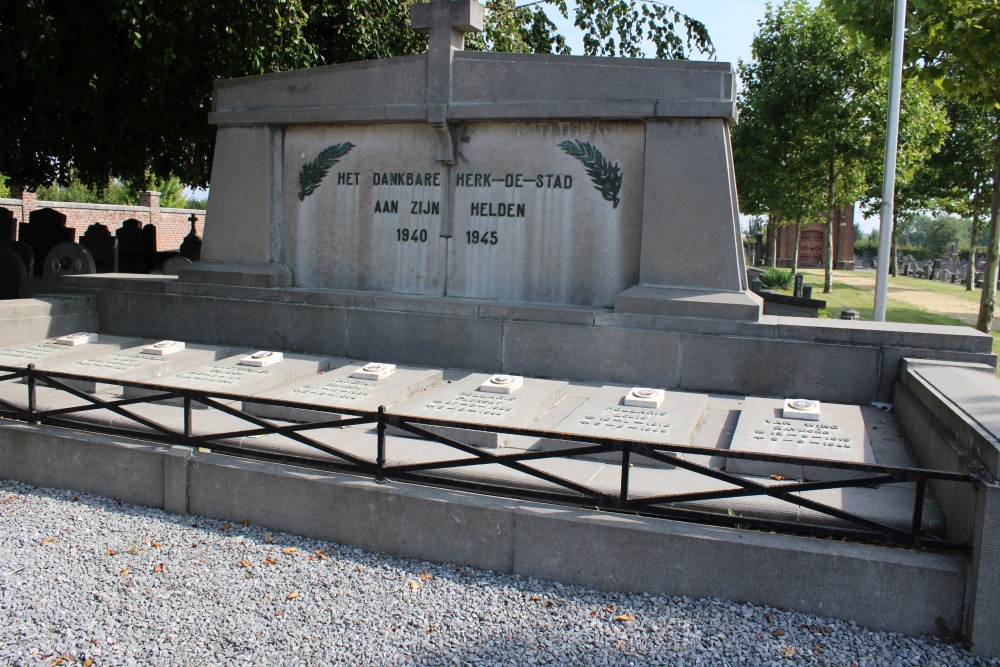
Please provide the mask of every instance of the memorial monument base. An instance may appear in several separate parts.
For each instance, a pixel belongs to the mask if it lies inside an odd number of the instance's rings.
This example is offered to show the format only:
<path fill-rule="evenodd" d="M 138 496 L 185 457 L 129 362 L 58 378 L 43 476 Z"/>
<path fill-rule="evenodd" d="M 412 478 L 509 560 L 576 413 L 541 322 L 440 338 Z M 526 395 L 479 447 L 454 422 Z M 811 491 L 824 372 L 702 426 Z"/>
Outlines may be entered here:
<path fill-rule="evenodd" d="M 683 317 L 706 318 L 756 322 L 761 318 L 763 299 L 752 292 L 722 292 L 706 290 L 637 285 L 617 295 L 614 302 L 615 312 L 633 313 Z"/>
<path fill-rule="evenodd" d="M 242 264 L 223 262 L 201 261 L 178 271 L 180 280 L 186 282 L 223 284 L 265 288 L 288 287 L 292 286 L 292 272 L 286 267 L 279 264 Z"/>

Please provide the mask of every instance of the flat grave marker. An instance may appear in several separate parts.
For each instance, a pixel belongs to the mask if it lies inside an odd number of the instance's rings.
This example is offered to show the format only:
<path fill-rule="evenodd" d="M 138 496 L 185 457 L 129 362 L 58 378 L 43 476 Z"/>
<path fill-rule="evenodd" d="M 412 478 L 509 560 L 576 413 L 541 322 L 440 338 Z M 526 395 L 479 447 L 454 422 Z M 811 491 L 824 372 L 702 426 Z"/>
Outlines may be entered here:
<path fill-rule="evenodd" d="M 442 370 L 401 366 L 393 366 L 393 372 L 380 379 L 367 379 L 373 375 L 384 375 L 384 373 L 365 370 L 377 362 L 362 363 L 340 359 L 332 361 L 337 367 L 316 377 L 282 386 L 262 393 L 262 398 L 365 410 L 375 410 L 380 406 L 390 407 L 425 389 L 442 382 Z M 300 408 L 274 406 L 246 401 L 242 404 L 244 411 L 262 417 L 297 422 L 322 421 L 343 419 L 344 415 Z"/>
<path fill-rule="evenodd" d="M 511 393 L 505 394 L 481 391 L 480 387 L 493 376 L 486 374 L 476 373 L 447 384 L 440 385 L 395 407 L 393 413 L 410 416 L 436 418 L 446 420 L 518 428 L 530 427 L 538 418 L 564 397 L 568 386 L 567 382 L 525 378 L 521 387 Z M 486 448 L 502 447 L 511 437 L 505 434 L 492 433 L 459 429 L 434 427 L 429 430 L 474 446 Z M 415 437 L 408 432 L 392 429 L 393 434 Z"/>
<path fill-rule="evenodd" d="M 286 353 L 280 362 L 264 367 L 241 364 L 242 360 L 255 351 L 246 350 L 217 362 L 188 369 L 162 378 L 156 383 L 164 386 L 213 392 L 254 395 L 272 388 L 316 374 L 329 368 L 330 358 Z M 126 398 L 153 395 L 159 391 L 127 387 L 123 392 Z M 206 407 L 195 401 L 194 406 L 201 408 Z"/>
<path fill-rule="evenodd" d="M 90 336 L 96 336 L 95 342 L 72 345 L 61 344 L 54 338 L 32 343 L 0 348 L 0 365 L 26 367 L 30 364 L 35 364 L 37 368 L 51 370 L 73 360 L 98 356 L 122 349 L 140 342 L 136 338 L 78 332 Z"/>
<path fill-rule="evenodd" d="M 734 451 L 784 455 L 858 463 L 875 463 L 875 458 L 869 441 L 860 407 L 823 402 L 818 420 L 787 419 L 783 417 L 784 399 L 749 397 L 745 402 L 730 449 Z M 844 470 L 729 458 L 726 464 L 727 472 L 768 477 L 774 475 L 790 478 L 820 481 L 848 478 L 859 474 Z"/>
<path fill-rule="evenodd" d="M 231 354 L 231 349 L 204 345 L 185 344 L 180 341 L 161 341 L 118 351 L 65 362 L 57 370 L 105 379 L 107 382 L 84 380 L 66 382 L 87 394 L 117 390 L 121 381 L 132 381 L 137 382 L 152 381 L 188 368 L 213 362 Z M 174 343 L 174 345 L 161 345 L 164 343 Z M 172 350 L 165 355 L 161 352 Z"/>
<path fill-rule="evenodd" d="M 690 444 L 708 403 L 708 396 L 704 394 L 654 390 L 656 396 L 650 407 L 628 405 L 631 396 L 637 393 L 626 386 L 605 386 L 585 401 L 551 430 L 577 435 L 618 438 L 642 442 L 669 444 Z M 549 451 L 581 446 L 581 443 L 547 438 L 539 441 L 535 449 Z M 634 465 L 660 467 L 669 465 L 644 457 L 636 457 L 631 460 Z M 620 462 L 620 454 L 594 455 L 598 459 Z M 638 392 L 640 398 L 648 398 L 645 392 Z M 652 406 L 659 398 L 659 407 Z"/>

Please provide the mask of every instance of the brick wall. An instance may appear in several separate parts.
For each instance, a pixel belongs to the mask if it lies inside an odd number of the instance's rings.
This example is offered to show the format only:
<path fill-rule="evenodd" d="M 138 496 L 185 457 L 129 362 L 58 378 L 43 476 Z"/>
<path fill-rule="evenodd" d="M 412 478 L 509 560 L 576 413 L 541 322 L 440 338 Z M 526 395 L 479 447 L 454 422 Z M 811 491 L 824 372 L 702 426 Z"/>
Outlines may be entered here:
<path fill-rule="evenodd" d="M 834 269 L 854 270 L 854 219 L 855 209 L 854 205 L 848 205 L 834 212 L 833 225 Z M 825 256 L 825 246 L 824 240 L 825 224 L 813 223 L 801 227 L 799 267 L 822 267 Z M 793 220 L 778 227 L 776 238 L 772 238 L 773 226 L 769 225 L 767 229 L 767 248 L 774 251 L 776 241 L 776 265 L 780 267 L 791 267 L 795 241 L 795 225 Z"/>
<path fill-rule="evenodd" d="M 203 237 L 205 210 L 159 208 L 159 192 L 146 192 L 140 195 L 140 206 L 124 206 L 80 203 L 38 201 L 34 192 L 14 190 L 12 199 L 0 199 L 0 207 L 12 211 L 17 223 L 27 222 L 32 211 L 44 208 L 51 208 L 67 216 L 67 227 L 75 229 L 77 242 L 91 224 L 99 223 L 107 226 L 113 236 L 125 220 L 132 218 L 140 221 L 143 226 L 152 223 L 157 229 L 157 252 L 177 251 L 191 228 L 190 215 L 196 215 L 195 229 L 198 236 Z"/>

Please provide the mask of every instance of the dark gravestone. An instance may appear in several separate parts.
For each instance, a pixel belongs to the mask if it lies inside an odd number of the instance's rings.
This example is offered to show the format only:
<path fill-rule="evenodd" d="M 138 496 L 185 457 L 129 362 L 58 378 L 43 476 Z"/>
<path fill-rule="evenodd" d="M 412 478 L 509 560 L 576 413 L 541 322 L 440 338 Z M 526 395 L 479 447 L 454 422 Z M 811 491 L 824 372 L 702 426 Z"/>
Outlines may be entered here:
<path fill-rule="evenodd" d="M 180 254 L 192 261 L 198 261 L 200 258 L 200 253 L 202 242 L 196 232 L 195 224 L 197 221 L 197 215 L 191 214 L 188 219 L 191 224 L 191 229 L 184 239 L 180 247 Z"/>
<path fill-rule="evenodd" d="M 118 270 L 125 273 L 148 273 L 151 267 L 146 248 L 146 236 L 139 220 L 134 219 L 127 219 L 116 233 L 118 244 Z"/>
<path fill-rule="evenodd" d="M 14 240 L 16 227 L 14 213 L 4 208 L 0 208 L 0 247 L 8 247 Z"/>
<path fill-rule="evenodd" d="M 107 226 L 96 223 L 89 226 L 80 239 L 80 244 L 89 250 L 94 260 L 98 273 L 112 273 L 118 271 L 117 237 L 112 236 Z"/>
<path fill-rule="evenodd" d="M 18 297 L 18 291 L 22 282 L 28 279 L 28 268 L 19 254 L 10 247 L 0 247 L 0 299 L 14 299 Z"/>
<path fill-rule="evenodd" d="M 71 243 L 75 241 L 75 230 L 66 226 L 66 216 L 50 208 L 45 208 L 30 212 L 28 224 L 20 224 L 19 239 L 30 246 L 34 255 L 34 275 L 39 277 L 43 275 L 43 261 L 56 244 L 67 242 Z"/>
<path fill-rule="evenodd" d="M 82 245 L 70 242 L 65 242 L 56 245 L 46 257 L 43 268 L 43 278 L 56 278 L 69 275 L 92 274 L 96 272 L 96 265 L 90 252 Z"/>
<path fill-rule="evenodd" d="M 145 260 L 148 267 L 147 272 L 151 272 L 155 265 L 157 254 L 157 238 L 155 225 L 150 223 L 145 225 L 142 229 L 143 239 L 143 247 L 145 255 Z"/>

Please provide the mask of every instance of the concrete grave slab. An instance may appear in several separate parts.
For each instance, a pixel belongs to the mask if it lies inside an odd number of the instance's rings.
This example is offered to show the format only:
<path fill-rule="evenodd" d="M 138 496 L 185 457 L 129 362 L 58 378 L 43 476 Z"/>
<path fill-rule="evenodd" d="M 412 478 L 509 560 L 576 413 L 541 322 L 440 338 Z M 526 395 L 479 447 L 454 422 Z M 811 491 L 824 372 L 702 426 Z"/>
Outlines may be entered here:
<path fill-rule="evenodd" d="M 65 362 L 52 369 L 106 379 L 108 382 L 92 381 L 70 381 L 66 383 L 84 392 L 93 393 L 114 390 L 121 386 L 117 382 L 124 381 L 145 382 L 192 367 L 207 364 L 225 357 L 231 353 L 230 348 L 202 345 L 187 344 L 175 352 L 168 354 L 157 354 L 148 352 L 149 345 L 128 348 L 123 350 Z"/>
<path fill-rule="evenodd" d="M 858 463 L 877 463 L 867 434 L 860 406 L 823 403 L 820 421 L 789 419 L 782 418 L 784 399 L 751 397 L 746 399 L 730 449 L 734 451 L 784 455 Z M 762 476 L 779 475 L 790 478 L 822 481 L 847 478 L 861 474 L 836 469 L 775 463 L 742 459 L 727 459 L 726 472 Z"/>
<path fill-rule="evenodd" d="M 199 366 L 161 378 L 157 383 L 169 387 L 216 392 L 253 395 L 293 381 L 305 378 L 329 369 L 330 358 L 296 354 L 284 354 L 282 361 L 265 367 L 258 367 L 239 363 L 253 350 L 245 350 L 213 364 Z M 126 387 L 123 393 L 126 398 L 155 395 L 159 390 Z M 194 407 L 205 407 L 196 402 Z"/>
<path fill-rule="evenodd" d="M 331 362 L 338 367 L 319 376 L 286 385 L 260 394 L 262 398 L 365 410 L 375 410 L 380 406 L 388 407 L 407 399 L 417 393 L 442 381 L 442 370 L 397 366 L 392 374 L 380 380 L 365 379 L 352 377 L 368 364 L 341 359 Z M 345 417 L 338 414 L 299 408 L 281 407 L 246 401 L 242 404 L 244 411 L 261 417 L 300 422 L 335 420 Z"/>
<path fill-rule="evenodd" d="M 630 387 L 614 386 L 604 386 L 560 422 L 551 428 L 556 431 L 578 435 L 620 438 L 642 442 L 672 444 L 691 444 L 697 427 L 708 404 L 708 395 L 667 391 L 663 393 L 663 400 L 659 408 L 630 406 L 625 404 L 630 392 Z M 547 451 L 577 447 L 579 443 L 547 438 L 539 441 L 535 449 Z M 656 467 L 666 465 L 644 457 L 637 457 L 631 461 L 636 465 L 650 465 Z M 601 460 L 609 459 L 620 463 L 620 454 L 608 455 L 598 455 Z"/>
<path fill-rule="evenodd" d="M 393 412 L 404 415 L 490 425 L 514 427 L 529 427 L 542 415 L 564 397 L 569 383 L 560 381 L 525 378 L 523 385 L 515 393 L 503 394 L 480 391 L 479 387 L 490 378 L 489 374 L 475 373 L 450 383 L 441 385 L 395 407 Z M 435 432 L 478 447 L 491 448 L 502 447 L 510 439 L 508 435 L 446 428 L 430 428 Z M 412 435 L 404 431 L 392 429 L 394 435 Z"/>
<path fill-rule="evenodd" d="M 33 363 L 39 369 L 53 370 L 72 360 L 93 357 L 119 350 L 137 343 L 137 338 L 98 334 L 96 342 L 74 345 L 65 345 L 57 343 L 55 338 L 22 345 L 0 348 L 0 365 L 23 367 Z"/>

